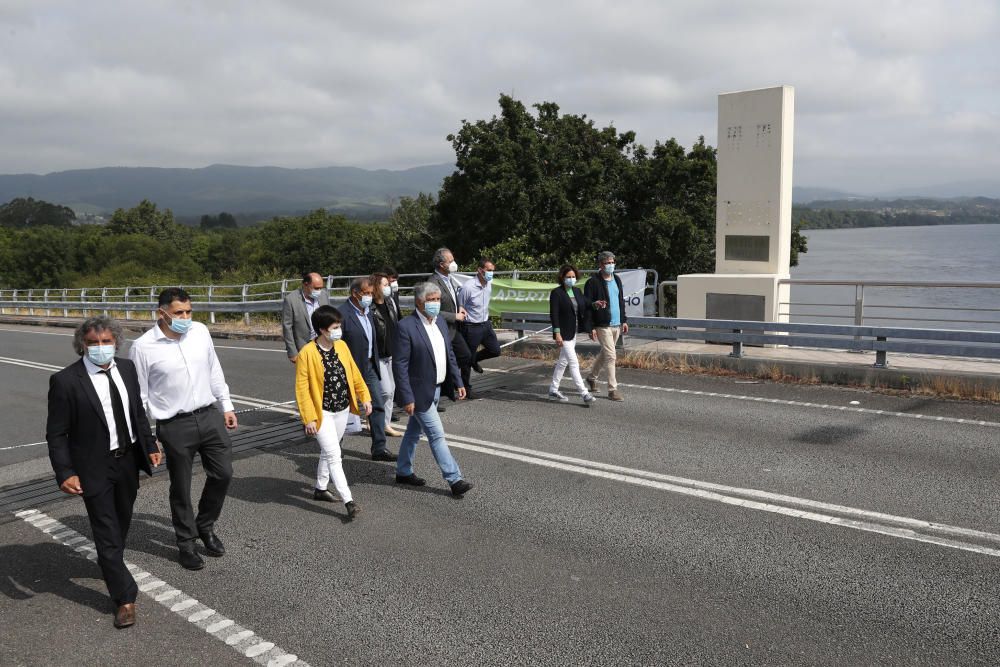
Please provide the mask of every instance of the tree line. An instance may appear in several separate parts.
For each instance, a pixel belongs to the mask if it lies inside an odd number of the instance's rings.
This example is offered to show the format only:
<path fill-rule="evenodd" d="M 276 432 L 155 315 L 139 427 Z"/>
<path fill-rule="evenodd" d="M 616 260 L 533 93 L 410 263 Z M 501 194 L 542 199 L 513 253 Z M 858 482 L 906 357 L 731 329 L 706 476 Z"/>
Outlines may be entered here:
<path fill-rule="evenodd" d="M 230 213 L 202 217 L 199 228 L 179 224 L 171 213 L 146 200 L 129 209 L 117 209 L 106 225 L 74 226 L 67 222 L 0 225 L 0 282 L 9 287 L 48 287 L 257 282 L 295 275 L 306 269 L 333 274 L 361 274 L 388 263 L 402 272 L 427 272 L 432 251 L 443 245 L 452 248 L 462 268 L 472 267 L 480 256 L 489 256 L 501 268 L 556 268 L 567 261 L 590 270 L 597 252 L 608 248 L 616 253 L 620 266 L 656 269 L 662 278 L 714 270 L 716 151 L 700 137 L 688 150 L 672 139 L 646 147 L 636 142 L 636 133 L 598 126 L 584 115 L 564 114 L 551 101 L 533 105 L 533 112 L 509 95 L 499 96 L 499 113 L 488 120 L 464 121 L 457 133 L 448 136 L 456 155 L 456 169 L 437 193 L 402 199 L 385 222 L 356 222 L 323 209 L 299 216 L 277 217 L 250 227 L 237 227 Z M 793 236 L 793 263 L 807 245 L 797 230 Z"/>

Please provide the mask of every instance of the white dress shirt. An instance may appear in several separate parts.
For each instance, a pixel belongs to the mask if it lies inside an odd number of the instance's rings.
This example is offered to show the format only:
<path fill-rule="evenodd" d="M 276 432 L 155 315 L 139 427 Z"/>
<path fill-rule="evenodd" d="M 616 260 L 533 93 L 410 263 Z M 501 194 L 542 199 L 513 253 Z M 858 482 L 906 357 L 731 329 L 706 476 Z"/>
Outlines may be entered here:
<path fill-rule="evenodd" d="M 158 421 L 168 419 L 182 412 L 189 412 L 219 402 L 224 413 L 234 410 L 227 384 L 207 327 L 198 322 L 193 322 L 188 332 L 176 340 L 169 337 L 156 325 L 133 342 L 130 355 L 136 366 L 142 398 L 151 417 Z"/>
<path fill-rule="evenodd" d="M 419 319 L 423 325 L 432 345 L 436 367 L 436 384 L 439 385 L 443 383 L 446 377 L 447 365 L 447 354 L 444 339 L 434 317 L 429 323 L 425 316 L 420 315 Z"/>
<path fill-rule="evenodd" d="M 104 369 L 90 361 L 88 357 L 84 356 L 83 361 L 101 404 L 104 414 L 109 434 L 110 450 L 116 450 L 119 446 L 117 430 L 113 409 L 111 392 L 107 376 L 103 374 Z M 122 407 L 124 412 L 130 438 L 132 443 L 136 441 L 135 431 L 132 424 L 129 408 L 129 395 L 124 382 L 114 360 L 109 365 L 111 376 L 117 387 L 123 403 Z"/>

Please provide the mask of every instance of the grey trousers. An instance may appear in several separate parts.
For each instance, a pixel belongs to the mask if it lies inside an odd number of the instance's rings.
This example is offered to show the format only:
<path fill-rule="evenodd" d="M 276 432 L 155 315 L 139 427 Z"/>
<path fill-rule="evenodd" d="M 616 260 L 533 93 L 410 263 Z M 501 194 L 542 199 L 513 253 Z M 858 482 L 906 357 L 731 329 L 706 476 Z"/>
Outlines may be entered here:
<path fill-rule="evenodd" d="M 232 475 L 232 444 L 221 413 L 215 407 L 205 411 L 157 423 L 156 429 L 157 437 L 163 446 L 170 478 L 169 500 L 173 524 L 178 544 L 193 540 L 201 534 L 211 532 L 220 515 Z M 204 487 L 195 517 L 191 496 L 191 485 L 193 458 L 196 453 L 200 455 L 206 476 Z"/>

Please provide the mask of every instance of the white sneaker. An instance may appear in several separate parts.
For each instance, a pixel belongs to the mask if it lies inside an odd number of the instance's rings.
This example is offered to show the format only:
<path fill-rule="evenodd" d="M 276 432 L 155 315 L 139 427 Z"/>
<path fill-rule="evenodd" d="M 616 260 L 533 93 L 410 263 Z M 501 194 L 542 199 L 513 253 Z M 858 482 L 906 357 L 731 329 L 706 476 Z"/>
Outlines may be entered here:
<path fill-rule="evenodd" d="M 563 403 L 570 401 L 565 395 L 558 391 L 551 391 L 548 393 L 548 397 L 550 400 L 557 401 Z"/>
<path fill-rule="evenodd" d="M 596 398 L 592 393 L 588 393 L 583 395 L 583 402 L 586 407 L 590 408 L 592 403 L 596 402 Z"/>

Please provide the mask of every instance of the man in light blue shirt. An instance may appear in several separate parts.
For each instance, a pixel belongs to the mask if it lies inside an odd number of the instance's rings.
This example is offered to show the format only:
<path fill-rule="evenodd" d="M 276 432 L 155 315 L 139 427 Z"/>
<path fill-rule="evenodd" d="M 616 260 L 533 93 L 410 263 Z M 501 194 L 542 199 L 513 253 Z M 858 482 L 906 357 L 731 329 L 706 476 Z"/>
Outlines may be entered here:
<path fill-rule="evenodd" d="M 617 387 L 616 370 L 616 345 L 621 335 L 629 333 L 621 280 L 615 273 L 615 255 L 609 251 L 602 251 L 597 257 L 598 271 L 589 278 L 584 288 L 584 294 L 592 305 L 592 330 L 588 332 L 592 340 L 600 343 L 601 349 L 593 363 L 586 381 L 591 392 L 596 392 L 598 379 L 603 369 L 607 371 L 608 399 L 621 402 L 623 398 Z"/>
<path fill-rule="evenodd" d="M 492 293 L 492 280 L 496 265 L 486 257 L 479 261 L 476 276 L 464 283 L 458 295 L 458 305 L 466 310 L 465 320 L 459 324 L 459 329 L 467 344 L 471 354 L 470 363 L 460 367 L 463 382 L 467 391 L 467 401 L 476 398 L 471 389 L 470 371 L 483 372 L 480 362 L 500 356 L 500 347 L 490 320 L 489 304 Z"/>

